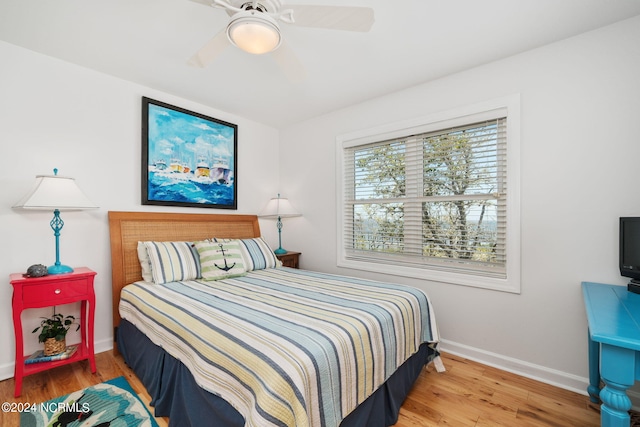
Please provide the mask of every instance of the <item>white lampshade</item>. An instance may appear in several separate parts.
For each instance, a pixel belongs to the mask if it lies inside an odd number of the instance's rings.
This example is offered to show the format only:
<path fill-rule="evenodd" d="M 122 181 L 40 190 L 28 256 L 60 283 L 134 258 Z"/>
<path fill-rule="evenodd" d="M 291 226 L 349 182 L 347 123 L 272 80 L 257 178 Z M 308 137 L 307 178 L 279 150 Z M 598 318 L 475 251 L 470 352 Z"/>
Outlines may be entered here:
<path fill-rule="evenodd" d="M 95 204 L 88 199 L 77 186 L 73 178 L 58 176 L 57 169 L 54 169 L 54 175 L 40 175 L 36 176 L 36 183 L 26 196 L 12 207 L 17 208 L 39 210 L 53 210 L 54 216 L 50 224 L 55 236 L 56 257 L 56 261 L 54 265 L 48 267 L 48 274 L 60 274 L 69 273 L 73 271 L 72 267 L 60 263 L 60 232 L 64 225 L 60 215 L 60 210 L 81 210 L 99 208 Z"/>
<path fill-rule="evenodd" d="M 12 207 L 17 208 L 40 210 L 81 210 L 99 208 L 95 204 L 88 199 L 79 188 L 73 178 L 54 175 L 38 175 L 34 186 L 25 197 Z"/>
<path fill-rule="evenodd" d="M 291 204 L 287 198 L 282 198 L 278 196 L 277 198 L 272 198 L 263 209 L 258 216 L 268 218 L 281 218 L 301 216 L 301 215 Z"/>
<path fill-rule="evenodd" d="M 280 45 L 281 41 L 280 29 L 275 20 L 265 13 L 253 10 L 249 10 L 236 13 L 232 18 L 227 28 L 227 35 L 230 41 L 236 46 L 249 53 L 256 54 L 262 54 L 270 52 L 276 49 Z"/>
<path fill-rule="evenodd" d="M 282 247 L 282 238 L 281 234 L 283 226 L 281 218 L 301 216 L 301 215 L 291 204 L 286 198 L 281 198 L 279 193 L 277 198 L 272 198 L 263 209 L 258 216 L 266 218 L 277 218 L 277 225 L 279 241 L 279 247 L 273 252 L 276 254 L 286 254 L 287 250 Z"/>

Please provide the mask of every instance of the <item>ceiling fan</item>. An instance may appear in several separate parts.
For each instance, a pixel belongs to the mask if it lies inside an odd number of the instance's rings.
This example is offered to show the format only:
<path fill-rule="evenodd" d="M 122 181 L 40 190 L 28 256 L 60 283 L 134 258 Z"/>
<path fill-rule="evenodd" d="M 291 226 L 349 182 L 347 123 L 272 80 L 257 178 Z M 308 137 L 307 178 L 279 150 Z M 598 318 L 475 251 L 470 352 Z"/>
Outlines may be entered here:
<path fill-rule="evenodd" d="M 275 60 L 283 69 L 289 78 L 296 80 L 304 77 L 304 69 L 282 36 L 278 22 L 306 27 L 362 32 L 369 32 L 374 22 L 373 9 L 366 7 L 310 5 L 286 5 L 280 0 L 190 0 L 206 5 L 224 9 L 231 18 L 226 28 L 222 30 L 201 48 L 188 62 L 192 66 L 205 67 L 217 57 L 223 50 L 232 45 L 252 54 L 263 54 L 272 52 Z"/>

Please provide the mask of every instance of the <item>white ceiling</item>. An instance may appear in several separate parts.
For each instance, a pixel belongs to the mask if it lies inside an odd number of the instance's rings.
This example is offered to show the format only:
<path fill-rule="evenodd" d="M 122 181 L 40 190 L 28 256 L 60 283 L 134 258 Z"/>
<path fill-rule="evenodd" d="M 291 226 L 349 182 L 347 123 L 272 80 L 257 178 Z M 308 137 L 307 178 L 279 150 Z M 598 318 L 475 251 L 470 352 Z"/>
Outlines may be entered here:
<path fill-rule="evenodd" d="M 371 32 L 361 33 L 297 27 L 281 24 L 283 35 L 306 70 L 306 79 L 291 82 L 270 55 L 253 56 L 230 46 L 206 69 L 187 66 L 187 60 L 226 25 L 229 17 L 225 11 L 187 0 L 0 0 L 0 40 L 203 104 L 279 128 L 337 109 L 560 40 L 640 14 L 640 0 L 378 0 L 292 0 L 297 4 L 368 6 L 374 9 L 375 21 Z"/>

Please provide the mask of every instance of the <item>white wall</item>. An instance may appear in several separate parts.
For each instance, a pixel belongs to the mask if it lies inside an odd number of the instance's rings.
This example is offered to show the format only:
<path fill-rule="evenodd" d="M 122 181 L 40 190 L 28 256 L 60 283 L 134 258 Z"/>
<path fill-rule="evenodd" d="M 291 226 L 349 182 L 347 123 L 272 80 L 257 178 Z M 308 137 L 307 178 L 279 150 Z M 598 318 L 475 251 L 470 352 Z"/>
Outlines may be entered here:
<path fill-rule="evenodd" d="M 397 281 L 427 290 L 434 304 L 444 342 L 442 348 L 583 392 L 587 386 L 587 325 L 580 284 L 583 280 L 625 285 L 617 270 L 618 216 L 640 216 L 640 140 L 640 17 L 597 31 L 415 87 L 301 123 L 284 130 L 281 136 L 281 181 L 290 183 L 290 199 L 305 216 L 288 220 L 283 231 L 287 248 L 303 251 L 301 261 L 303 268 Z M 520 295 L 336 268 L 336 215 L 335 142 L 338 135 L 423 116 L 516 93 L 521 94 L 521 125 L 522 291 Z"/>
<path fill-rule="evenodd" d="M 0 378 L 12 377 L 15 350 L 11 312 L 12 287 L 8 283 L 9 273 L 26 271 L 27 267 L 36 263 L 51 265 L 55 260 L 54 236 L 49 224 L 53 214 L 41 211 L 21 211 L 10 208 L 33 186 L 36 174 L 51 174 L 54 167 L 58 167 L 60 175 L 72 176 L 90 199 L 100 206 L 100 210 L 61 213 L 65 223 L 61 237 L 61 262 L 74 266 L 87 266 L 97 271 L 95 286 L 97 302 L 95 339 L 97 351 L 103 351 L 112 347 L 111 308 L 111 275 L 107 215 L 108 210 L 182 211 L 204 213 L 256 213 L 279 191 L 278 156 L 279 132 L 275 129 L 151 89 L 120 80 L 0 42 L 0 157 L 3 165 L 0 170 L 0 276 L 5 278 L 5 285 L 0 287 L 0 343 Z M 146 96 L 233 123 L 238 124 L 238 211 L 144 206 L 140 204 L 141 130 L 141 96 Z M 29 333 L 39 322 L 38 316 L 50 315 L 51 309 L 27 310 L 22 317 L 27 351 L 38 349 L 37 336 Z M 265 237 L 272 243 L 277 242 L 271 221 L 262 225 Z M 66 314 L 79 310 L 79 303 L 63 309 Z"/>
<path fill-rule="evenodd" d="M 617 270 L 617 217 L 640 214 L 638 159 L 640 155 L 640 44 L 640 17 L 623 23 L 377 99 L 278 131 L 189 101 L 84 69 L 0 42 L 0 157 L 4 161 L 0 173 L 0 278 L 36 263 L 52 264 L 55 244 L 48 223 L 52 215 L 45 212 L 20 212 L 10 208 L 31 186 L 36 175 L 60 168 L 60 173 L 75 177 L 80 187 L 102 208 L 96 211 L 63 213 L 62 261 L 72 265 L 86 265 L 96 270 L 97 307 L 96 346 L 101 351 L 111 347 L 110 258 L 106 216 L 108 210 L 205 211 L 140 205 L 140 99 L 143 95 L 239 124 L 239 213 L 256 213 L 275 192 L 282 191 L 305 216 L 285 220 L 283 247 L 304 252 L 301 259 L 304 268 L 392 280 L 427 290 L 437 311 L 444 350 L 454 351 L 582 391 L 587 377 L 586 320 L 580 288 L 581 280 L 625 284 Z M 518 295 L 390 276 L 386 277 L 336 267 L 335 139 L 337 135 L 426 115 L 515 93 L 521 93 L 522 294 Z M 0 379 L 12 376 L 14 353 L 10 308 L 11 286 L 0 287 L 0 343 Z M 29 332 L 47 310 L 31 310 L 23 315 L 29 350 L 39 347 Z M 275 243 L 273 222 L 261 224 L 270 242 Z"/>

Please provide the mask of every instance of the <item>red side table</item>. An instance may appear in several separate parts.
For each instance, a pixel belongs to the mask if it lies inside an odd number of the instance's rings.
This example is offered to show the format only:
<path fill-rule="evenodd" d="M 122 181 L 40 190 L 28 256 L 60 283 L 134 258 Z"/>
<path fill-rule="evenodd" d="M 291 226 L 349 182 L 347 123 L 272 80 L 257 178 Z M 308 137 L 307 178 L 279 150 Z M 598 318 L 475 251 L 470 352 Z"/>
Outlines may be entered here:
<path fill-rule="evenodd" d="M 95 298 L 93 283 L 96 272 L 82 266 L 67 274 L 58 274 L 35 278 L 26 277 L 21 273 L 10 274 L 10 282 L 14 288 L 12 303 L 13 318 L 15 337 L 15 388 L 14 397 L 20 397 L 23 377 L 59 366 L 83 360 L 88 359 L 92 373 L 96 372 L 94 345 Z M 27 364 L 23 363 L 29 355 L 24 355 L 23 329 L 21 319 L 21 314 L 24 309 L 47 307 L 71 303 L 81 301 L 80 323 L 81 327 L 81 341 L 76 352 L 67 359 L 55 361 Z"/>

